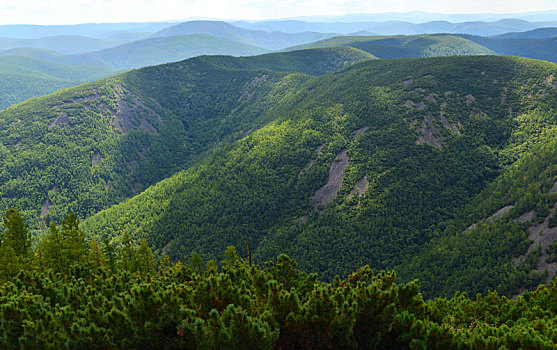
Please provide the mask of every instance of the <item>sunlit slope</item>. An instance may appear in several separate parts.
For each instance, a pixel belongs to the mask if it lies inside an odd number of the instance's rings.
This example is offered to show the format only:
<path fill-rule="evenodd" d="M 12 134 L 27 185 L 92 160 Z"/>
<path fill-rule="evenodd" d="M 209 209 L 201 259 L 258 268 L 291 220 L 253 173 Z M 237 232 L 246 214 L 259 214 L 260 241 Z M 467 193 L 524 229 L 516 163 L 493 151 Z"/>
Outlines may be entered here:
<path fill-rule="evenodd" d="M 539 144 L 546 133 L 543 143 L 553 140 L 550 132 L 555 121 L 557 65 L 524 59 L 485 56 L 369 61 L 339 72 L 311 79 L 298 88 L 298 93 L 271 107 L 262 117 L 270 123 L 216 153 L 210 158 L 159 183 L 137 196 L 92 217 L 85 222 L 84 228 L 92 234 L 117 236 L 125 230 L 136 237 L 145 237 L 161 252 L 183 260 L 195 250 L 207 258 L 217 257 L 226 245 L 235 244 L 244 254 L 248 242 L 255 259 L 261 262 L 283 251 L 297 259 L 304 269 L 321 273 L 328 278 L 347 273 L 356 266 L 368 264 L 375 269 L 399 268 L 407 280 L 425 274 L 429 280 L 428 295 L 444 294 L 459 289 L 476 292 L 505 285 L 503 292 L 508 295 L 545 279 L 532 264 L 513 264 L 513 259 L 525 253 L 529 246 L 525 227 L 502 236 L 485 234 L 491 243 L 510 248 L 495 250 L 488 245 L 471 245 L 468 257 L 445 268 L 447 274 L 463 271 L 467 263 L 476 264 L 493 278 L 474 284 L 467 284 L 477 269 L 467 270 L 465 278 L 449 280 L 436 278 L 434 269 L 416 271 L 414 259 L 424 257 L 425 267 L 430 247 L 439 247 L 437 240 L 459 234 L 471 218 L 470 208 L 497 183 L 530 154 L 526 148 Z M 536 124 L 535 129 L 519 129 L 519 123 Z M 451 222 L 460 222 L 455 230 L 447 230 Z M 488 208 L 474 215 L 479 219 Z M 481 260 L 486 255 L 494 258 Z"/>
<path fill-rule="evenodd" d="M 112 78 L 60 91 L 51 95 L 25 102 L 0 112 L 0 211 L 12 207 L 21 210 L 33 229 L 45 225 L 52 219 L 60 220 L 70 209 L 83 218 L 142 191 L 149 186 L 179 170 L 219 144 L 224 145 L 269 122 L 265 111 L 289 95 L 294 94 L 309 76 L 274 71 L 275 55 L 266 64 L 264 55 L 258 59 L 258 70 L 227 68 L 225 64 L 248 59 L 205 56 L 176 63 L 137 70 Z M 338 56 L 324 54 L 325 51 L 311 51 L 305 66 L 298 62 L 290 68 L 283 63 L 278 70 L 310 72 L 317 66 L 327 66 L 332 70 L 344 67 L 349 62 L 327 63 L 319 60 L 334 59 Z M 353 50 L 358 61 L 362 58 L 359 51 Z M 340 56 L 345 57 L 345 50 L 338 50 Z"/>

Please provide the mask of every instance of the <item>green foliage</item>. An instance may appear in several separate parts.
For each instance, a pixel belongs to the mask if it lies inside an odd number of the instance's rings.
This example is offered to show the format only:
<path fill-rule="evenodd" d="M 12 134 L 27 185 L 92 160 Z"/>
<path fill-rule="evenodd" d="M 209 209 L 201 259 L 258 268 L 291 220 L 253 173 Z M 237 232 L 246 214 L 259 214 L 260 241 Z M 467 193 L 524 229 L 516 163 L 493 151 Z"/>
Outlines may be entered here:
<path fill-rule="evenodd" d="M 23 260 L 26 260 L 29 256 L 32 244 L 32 236 L 24 220 L 21 216 L 18 210 L 13 209 L 9 209 L 6 213 L 3 219 L 4 231 L 2 235 L 2 240 L 1 244 L 13 249 L 13 254 L 19 257 Z"/>
<path fill-rule="evenodd" d="M 358 50 L 332 48 L 243 58 L 205 56 L 173 64 L 146 68 L 22 104 L 0 113 L 0 208 L 18 207 L 33 229 L 46 226 L 47 221 L 61 221 L 70 210 L 86 219 L 80 228 L 100 242 L 110 272 L 122 268 L 141 275 L 151 270 L 152 261 L 140 258 L 137 244 L 144 237 L 158 255 L 169 255 L 174 262 L 198 253 L 190 267 L 199 272 L 207 265 L 213 272 L 220 252 L 230 245 L 239 246 L 238 253 L 260 264 L 283 252 L 295 257 L 302 268 L 330 281 L 368 263 L 376 269 L 397 269 L 405 282 L 421 276 L 425 296 L 450 295 L 456 290 L 474 293 L 495 289 L 509 297 L 520 288 L 532 288 L 546 278 L 537 261 L 548 257 L 545 249 L 533 254 L 528 238 L 529 223 L 517 221 L 520 215 L 535 210 L 534 222 L 544 221 L 556 199 L 548 192 L 555 179 L 556 118 L 555 65 L 518 58 L 491 57 L 453 57 L 429 59 L 378 60 L 359 63 L 320 77 L 287 72 L 294 70 L 315 75 L 339 68 L 345 58 L 356 62 L 370 57 Z M 80 245 L 60 248 L 64 255 L 95 262 L 95 269 L 103 264 L 98 247 L 85 245 L 74 218 L 65 231 Z M 327 183 L 332 165 L 343 164 L 341 155 L 347 155 L 346 168 L 331 177 L 341 180 L 329 203 L 316 200 L 315 193 Z M 500 219 L 491 216 L 506 205 L 512 209 Z M 56 254 L 49 254 L 48 264 L 67 266 L 56 263 Z M 142 254 L 150 256 L 145 243 Z M 6 265 L 8 272 L 19 267 Z M 466 231 L 474 223 L 478 229 Z"/>
<path fill-rule="evenodd" d="M 158 273 L 142 273 L 119 269 L 111 272 L 92 260 L 84 261 L 69 275 L 55 273 L 51 270 L 36 267 L 24 269 L 0 285 L 0 345 L 7 350 L 32 347 L 105 349 L 110 348 L 219 349 L 324 349 L 331 348 L 354 349 L 399 348 L 457 349 L 525 348 L 552 349 L 557 339 L 555 314 L 557 286 L 556 281 L 513 300 L 490 293 L 472 300 L 460 292 L 450 299 L 423 300 L 417 281 L 404 284 L 395 284 L 396 274 L 382 272 L 375 275 L 368 265 L 349 275 L 347 279 L 326 283 L 297 269 L 296 262 L 284 254 L 262 267 L 251 266 L 239 259 L 233 247 L 228 247 L 221 271 L 217 269 L 193 269 L 179 263 L 172 266 L 159 265 Z M 148 247 L 142 242 L 138 251 Z M 95 250 L 92 241 L 90 253 Z M 103 254 L 98 248 L 95 254 Z"/>
<path fill-rule="evenodd" d="M 212 62 L 219 65 L 230 68 L 243 69 L 272 69 L 278 71 L 291 71 L 314 75 L 321 75 L 333 72 L 357 63 L 378 58 L 364 51 L 350 47 L 329 47 L 327 48 L 317 48 L 284 52 L 248 57 L 240 59 L 228 56 L 206 57 Z"/>
<path fill-rule="evenodd" d="M 72 89 L 64 90 L 40 99 L 32 100 L 0 112 L 0 162 L 4 165 L 0 171 L 0 210 L 18 206 L 32 229 L 46 227 L 49 220 L 61 221 L 68 211 L 73 211 L 80 217 L 86 217 L 135 194 L 190 164 L 218 145 L 238 139 L 244 133 L 269 121 L 263 112 L 279 101 L 293 94 L 308 77 L 271 71 L 277 59 L 262 56 L 256 59 L 261 70 L 226 68 L 224 63 L 231 61 L 218 56 L 198 58 L 172 65 L 153 67 Z M 313 51 L 304 56 L 312 64 L 276 67 L 282 70 L 308 69 L 322 60 L 347 58 L 345 50 L 330 50 L 333 54 L 327 56 L 327 50 Z M 363 56 L 357 52 L 353 59 L 358 60 Z M 238 58 L 239 64 L 244 66 L 243 59 Z M 321 67 L 335 67 L 325 63 Z"/>
<path fill-rule="evenodd" d="M 457 34 L 453 35 L 441 34 L 431 34 L 427 35 L 370 36 L 341 36 L 322 40 L 290 48 L 295 49 L 336 46 L 350 46 L 370 53 L 379 58 L 386 59 L 412 57 L 431 57 L 465 55 L 496 55 L 516 56 L 528 58 L 546 60 L 552 62 L 557 62 L 556 45 L 554 38 L 515 38 L 489 37 Z"/>
<path fill-rule="evenodd" d="M 77 85 L 87 81 L 91 81 L 103 78 L 114 72 L 114 70 L 108 67 L 87 65 L 77 66 L 18 56 L 2 56 L 0 59 L 0 110 L 30 98 L 42 96 L 63 88 Z"/>
<path fill-rule="evenodd" d="M 555 241 L 547 248 L 546 253 L 548 256 L 546 260 L 546 263 L 553 263 L 557 262 L 557 241 Z"/>
<path fill-rule="evenodd" d="M 475 293 L 496 289 L 506 296 L 514 295 L 520 287 L 533 288 L 547 277 L 536 268 L 539 255 L 530 254 L 519 267 L 513 261 L 528 251 L 528 224 L 515 222 L 520 215 L 534 209 L 539 221 L 552 203 L 549 191 L 555 163 L 555 107 L 557 103 L 550 77 L 557 74 L 555 65 L 516 58 L 490 57 L 449 57 L 444 58 L 370 61 L 327 75 L 306 80 L 297 92 L 273 104 L 271 109 L 257 118 L 269 121 L 264 127 L 219 149 L 198 163 L 162 181 L 136 197 L 95 215 L 84 222 L 84 229 L 93 234 L 119 236 L 125 229 L 134 238 L 145 237 L 157 252 L 167 254 L 175 260 L 190 256 L 195 250 L 204 260 L 213 259 L 229 245 L 236 245 L 241 255 L 246 255 L 244 239 L 253 247 L 254 261 L 259 264 L 283 252 L 296 257 L 303 269 L 317 273 L 330 282 L 336 275 L 345 276 L 356 267 L 368 264 L 379 269 L 397 268 L 404 282 L 421 276 L 426 297 L 451 295 L 457 290 Z M 349 159 L 341 185 L 331 203 L 315 207 L 312 198 L 327 181 L 329 169 L 344 148 Z M 485 220 L 506 205 L 514 205 L 513 211 L 501 221 L 491 222 Z M 356 183 L 367 180 L 366 193 L 354 194 Z M 155 96 L 166 89 L 165 84 L 148 91 Z M 474 223 L 481 224 L 469 234 L 463 232 Z M 361 136 L 354 138 L 354 131 L 368 126 Z M 227 59 L 214 59 L 222 65 Z"/>
<path fill-rule="evenodd" d="M 554 211 L 553 215 L 550 216 L 548 222 L 548 227 L 551 228 L 552 228 L 557 226 L 557 211 Z"/>

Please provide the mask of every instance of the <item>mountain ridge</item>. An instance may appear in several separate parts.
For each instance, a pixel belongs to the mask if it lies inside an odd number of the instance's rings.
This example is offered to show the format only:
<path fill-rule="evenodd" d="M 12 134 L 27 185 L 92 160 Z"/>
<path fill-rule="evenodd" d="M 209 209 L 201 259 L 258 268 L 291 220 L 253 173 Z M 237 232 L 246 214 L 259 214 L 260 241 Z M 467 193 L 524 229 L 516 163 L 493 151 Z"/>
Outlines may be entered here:
<path fill-rule="evenodd" d="M 424 251 L 418 258 L 427 257 L 426 248 L 460 212 L 506 169 L 495 154 L 514 153 L 514 141 L 509 143 L 514 117 L 527 118 L 530 108 L 538 105 L 540 120 L 552 120 L 551 107 L 557 91 L 549 78 L 556 75 L 556 65 L 524 59 L 484 56 L 392 60 L 365 62 L 306 82 L 303 89 L 268 112 L 276 115 L 272 122 L 249 134 L 200 163 L 161 182 L 134 198 L 97 214 L 84 222 L 84 228 L 92 234 L 113 236 L 124 229 L 134 236 L 147 238 L 160 252 L 183 258 L 194 250 L 209 259 L 217 246 L 236 245 L 243 252 L 243 239 L 249 241 L 255 261 L 262 261 L 282 250 L 295 257 L 306 270 L 322 273 L 328 279 L 356 265 L 369 264 L 378 269 L 397 267 L 407 281 L 419 275 L 410 262 L 414 253 Z M 529 246 L 524 228 L 515 227 L 505 239 L 503 255 L 469 266 L 498 276 L 487 279 L 474 279 L 471 271 L 444 282 L 433 277 L 437 267 L 426 269 L 424 293 L 430 296 L 447 295 L 458 289 L 474 293 L 496 288 L 509 297 L 519 288 L 530 288 L 544 281 L 543 271 L 538 273 L 533 254 L 527 264 L 515 265 L 511 258 L 525 253 Z M 342 180 L 331 201 L 311 200 L 331 178 L 340 175 Z M 474 254 L 497 254 L 474 244 Z M 536 102 L 541 93 L 553 96 L 547 103 Z M 521 97 L 525 89 L 535 95 L 522 102 Z M 460 268 L 467 260 L 458 261 L 446 273 Z M 500 237 L 495 234 L 482 239 L 489 241 Z M 446 231 L 447 240 L 454 234 Z M 514 276 L 512 282 L 503 276 Z"/>

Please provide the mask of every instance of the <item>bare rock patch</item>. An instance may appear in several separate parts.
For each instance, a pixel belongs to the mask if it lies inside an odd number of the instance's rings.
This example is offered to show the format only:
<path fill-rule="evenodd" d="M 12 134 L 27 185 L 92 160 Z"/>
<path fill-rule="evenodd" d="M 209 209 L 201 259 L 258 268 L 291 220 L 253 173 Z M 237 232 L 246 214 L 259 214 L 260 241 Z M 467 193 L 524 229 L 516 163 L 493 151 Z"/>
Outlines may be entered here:
<path fill-rule="evenodd" d="M 316 157 L 315 159 L 311 159 L 306 166 L 302 170 L 298 176 L 298 178 L 302 178 L 310 169 L 313 165 L 318 157 L 322 154 L 323 145 L 321 145 L 317 147 L 316 152 Z"/>
<path fill-rule="evenodd" d="M 468 106 L 475 102 L 475 97 L 473 95 L 469 94 L 465 96 L 466 98 L 466 103 Z"/>
<path fill-rule="evenodd" d="M 100 154 L 96 154 L 96 153 L 92 155 L 92 169 L 96 168 L 99 164 L 103 158 L 104 157 Z"/>
<path fill-rule="evenodd" d="M 512 209 L 514 208 L 514 205 L 509 205 L 500 209 L 487 218 L 486 220 L 491 223 L 502 217 Z M 479 223 L 475 223 L 471 225 L 464 231 L 471 231 L 477 228 Z"/>
<path fill-rule="evenodd" d="M 539 271 L 547 270 L 548 272 L 546 283 L 553 279 L 555 277 L 557 270 L 557 262 L 551 263 L 547 263 L 546 260 L 548 258 L 547 249 L 551 244 L 557 240 L 557 226 L 550 228 L 549 225 L 549 220 L 557 208 L 557 203 L 550 211 L 549 215 L 544 220 L 542 223 L 531 226 L 528 230 L 529 233 L 528 238 L 532 243 L 525 254 L 513 259 L 514 264 L 518 266 L 525 261 L 526 257 L 538 248 L 541 248 L 542 253 L 538 260 L 537 269 Z"/>
<path fill-rule="evenodd" d="M 364 195 L 368 191 L 369 181 L 366 175 L 363 178 L 358 181 L 353 189 L 347 197 L 347 201 L 351 200 L 356 195 L 360 197 Z"/>
<path fill-rule="evenodd" d="M 522 223 L 528 222 L 532 220 L 536 215 L 536 211 L 532 210 L 531 211 L 523 213 L 516 219 L 517 222 Z"/>
<path fill-rule="evenodd" d="M 421 128 L 418 129 L 420 135 L 416 141 L 416 144 L 419 145 L 428 144 L 438 149 L 440 149 L 444 141 L 444 139 L 440 134 L 438 129 L 433 124 L 434 119 L 433 114 L 429 113 L 423 120 Z"/>
<path fill-rule="evenodd" d="M 549 191 L 549 194 L 552 194 L 557 193 L 557 183 L 556 181 Z"/>
<path fill-rule="evenodd" d="M 369 129 L 368 125 L 354 131 L 354 134 L 351 140 L 351 142 L 353 142 L 357 139 Z"/>
<path fill-rule="evenodd" d="M 546 84 L 552 88 L 557 88 L 557 80 L 553 74 L 550 74 L 546 79 Z"/>
<path fill-rule="evenodd" d="M 266 82 L 269 76 L 265 74 L 259 74 L 250 81 L 245 84 L 242 90 L 241 96 L 239 97 L 239 101 L 247 101 L 251 100 L 251 99 L 255 93 L 257 87 Z"/>
<path fill-rule="evenodd" d="M 429 102 L 436 103 L 436 99 L 434 98 L 433 94 L 429 93 L 431 94 L 429 94 L 426 96 L 426 100 Z"/>
<path fill-rule="evenodd" d="M 314 209 L 321 213 L 326 207 L 336 196 L 341 187 L 346 169 L 348 165 L 348 158 L 347 149 L 343 149 L 335 158 L 329 169 L 329 174 L 327 183 L 319 189 L 317 190 L 312 199 L 314 205 Z"/>
<path fill-rule="evenodd" d="M 40 226 L 41 228 L 45 228 L 46 222 L 46 218 L 53 203 L 52 203 L 48 197 L 45 200 L 42 205 L 41 210 L 39 217 L 40 221 Z"/>
<path fill-rule="evenodd" d="M 48 127 L 49 131 L 50 130 L 55 126 L 64 127 L 69 123 L 69 116 L 66 112 L 62 111 L 60 111 L 57 117 Z"/>

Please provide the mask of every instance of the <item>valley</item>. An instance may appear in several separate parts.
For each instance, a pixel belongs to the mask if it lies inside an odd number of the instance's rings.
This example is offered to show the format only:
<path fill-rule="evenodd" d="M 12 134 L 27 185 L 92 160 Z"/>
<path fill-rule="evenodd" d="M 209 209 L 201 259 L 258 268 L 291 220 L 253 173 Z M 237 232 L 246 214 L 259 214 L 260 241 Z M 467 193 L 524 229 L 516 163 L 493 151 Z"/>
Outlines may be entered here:
<path fill-rule="evenodd" d="M 444 15 L 417 11 L 409 13 L 334 15 L 263 20 L 216 20 L 199 16 L 190 20 L 59 25 L 0 25 L 0 348 L 196 349 L 325 349 L 329 348 L 434 349 L 554 349 L 557 339 L 557 33 L 552 11 L 515 14 Z"/>

